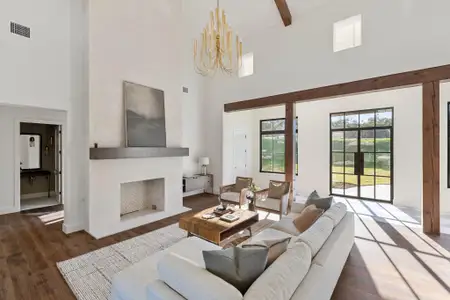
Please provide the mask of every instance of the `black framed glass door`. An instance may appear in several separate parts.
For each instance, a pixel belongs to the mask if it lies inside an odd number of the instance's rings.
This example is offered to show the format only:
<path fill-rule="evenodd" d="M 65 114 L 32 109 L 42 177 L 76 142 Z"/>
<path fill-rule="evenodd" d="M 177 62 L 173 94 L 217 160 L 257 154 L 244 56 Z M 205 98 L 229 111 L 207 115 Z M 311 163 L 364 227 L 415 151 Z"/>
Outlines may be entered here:
<path fill-rule="evenodd" d="M 330 114 L 330 193 L 333 195 L 358 198 L 388 202 L 392 202 L 393 196 L 393 108 L 385 108 L 351 112 Z"/>

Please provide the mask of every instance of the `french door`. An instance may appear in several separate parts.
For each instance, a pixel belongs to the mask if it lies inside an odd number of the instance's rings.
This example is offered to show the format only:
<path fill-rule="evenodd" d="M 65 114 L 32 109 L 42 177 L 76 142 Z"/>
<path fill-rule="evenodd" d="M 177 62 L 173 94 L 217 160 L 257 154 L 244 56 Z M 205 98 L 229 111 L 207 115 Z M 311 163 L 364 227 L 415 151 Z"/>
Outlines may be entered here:
<path fill-rule="evenodd" d="M 388 202 L 392 202 L 393 196 L 393 108 L 385 108 L 332 114 L 330 114 L 330 191 L 332 195 L 350 197 Z"/>

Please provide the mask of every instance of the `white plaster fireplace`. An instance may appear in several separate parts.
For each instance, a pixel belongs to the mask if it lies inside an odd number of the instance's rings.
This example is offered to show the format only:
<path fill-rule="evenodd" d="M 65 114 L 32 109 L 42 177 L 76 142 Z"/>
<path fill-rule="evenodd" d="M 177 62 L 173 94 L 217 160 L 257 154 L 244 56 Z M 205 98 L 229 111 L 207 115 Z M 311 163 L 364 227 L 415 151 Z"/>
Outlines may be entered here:
<path fill-rule="evenodd" d="M 152 158 L 120 159 L 90 160 L 90 190 L 89 213 L 89 233 L 96 238 L 100 238 L 133 228 L 188 211 L 188 208 L 183 207 L 182 192 L 182 157 L 156 157 Z M 163 198 L 150 198 L 157 209 L 152 209 L 151 203 L 149 208 L 136 209 L 137 206 L 146 206 L 145 202 L 142 197 L 150 189 Z M 124 209 L 121 197 L 126 196 L 135 193 L 137 198 L 142 198 L 130 208 Z M 153 181 L 151 185 L 147 184 Z"/>

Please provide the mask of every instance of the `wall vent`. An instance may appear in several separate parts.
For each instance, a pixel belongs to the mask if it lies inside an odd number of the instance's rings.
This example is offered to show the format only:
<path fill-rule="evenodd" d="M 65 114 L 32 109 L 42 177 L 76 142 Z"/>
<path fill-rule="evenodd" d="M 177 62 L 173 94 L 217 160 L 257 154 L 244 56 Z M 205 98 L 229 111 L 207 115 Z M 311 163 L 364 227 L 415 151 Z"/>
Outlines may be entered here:
<path fill-rule="evenodd" d="M 187 87 L 183 87 L 183 93 L 188 93 L 189 91 Z"/>
<path fill-rule="evenodd" d="M 10 22 L 10 32 L 27 38 L 30 38 L 31 34 L 31 32 L 30 28 L 13 22 Z"/>

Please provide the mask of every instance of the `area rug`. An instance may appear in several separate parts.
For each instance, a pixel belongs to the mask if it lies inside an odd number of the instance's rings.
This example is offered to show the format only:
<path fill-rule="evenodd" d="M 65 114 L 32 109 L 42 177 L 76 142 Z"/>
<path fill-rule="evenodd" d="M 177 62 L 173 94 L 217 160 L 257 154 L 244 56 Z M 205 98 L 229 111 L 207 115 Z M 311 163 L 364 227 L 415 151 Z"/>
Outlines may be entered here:
<path fill-rule="evenodd" d="M 95 251 L 61 262 L 57 263 L 58 268 L 77 299 L 82 300 L 108 300 L 111 292 L 111 284 L 113 276 L 125 268 L 157 252 L 165 249 L 176 243 L 186 237 L 186 232 L 180 229 L 178 223 L 160 229 Z"/>

